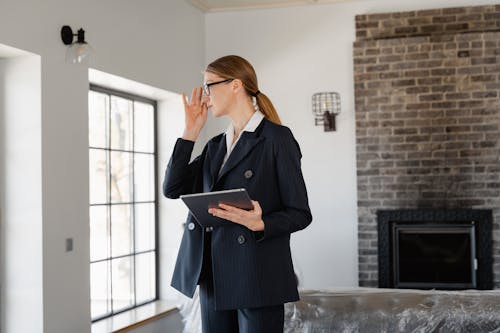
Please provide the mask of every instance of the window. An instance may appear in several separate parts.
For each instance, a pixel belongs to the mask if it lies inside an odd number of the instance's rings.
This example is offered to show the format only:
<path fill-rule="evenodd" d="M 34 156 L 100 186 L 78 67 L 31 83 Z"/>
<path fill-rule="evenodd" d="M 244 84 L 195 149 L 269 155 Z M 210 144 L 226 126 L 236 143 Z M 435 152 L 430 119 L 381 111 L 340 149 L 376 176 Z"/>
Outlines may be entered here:
<path fill-rule="evenodd" d="M 157 270 L 158 265 L 157 246 L 157 208 L 156 133 L 156 102 L 144 98 L 91 85 L 89 93 L 89 166 L 90 264 L 91 316 L 93 321 L 107 317 L 158 299 Z"/>

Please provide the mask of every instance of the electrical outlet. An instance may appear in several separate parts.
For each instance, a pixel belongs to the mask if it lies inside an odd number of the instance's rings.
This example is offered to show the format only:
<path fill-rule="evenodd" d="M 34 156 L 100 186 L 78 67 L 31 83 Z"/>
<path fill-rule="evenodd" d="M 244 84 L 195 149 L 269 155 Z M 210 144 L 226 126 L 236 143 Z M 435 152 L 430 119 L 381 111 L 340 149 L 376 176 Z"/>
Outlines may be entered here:
<path fill-rule="evenodd" d="M 73 238 L 67 238 L 65 242 L 66 252 L 70 252 L 73 251 Z"/>

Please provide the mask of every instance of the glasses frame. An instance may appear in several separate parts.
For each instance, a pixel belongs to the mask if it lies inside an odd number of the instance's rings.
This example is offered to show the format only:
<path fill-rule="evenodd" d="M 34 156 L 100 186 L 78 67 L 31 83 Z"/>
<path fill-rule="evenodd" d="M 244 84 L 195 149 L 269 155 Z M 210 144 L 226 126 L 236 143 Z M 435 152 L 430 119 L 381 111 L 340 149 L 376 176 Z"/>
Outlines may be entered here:
<path fill-rule="evenodd" d="M 206 96 L 210 96 L 210 86 L 211 86 L 219 84 L 233 81 L 235 79 L 230 78 L 228 79 L 227 79 L 215 82 L 208 83 L 204 83 L 203 86 L 203 91 Z"/>

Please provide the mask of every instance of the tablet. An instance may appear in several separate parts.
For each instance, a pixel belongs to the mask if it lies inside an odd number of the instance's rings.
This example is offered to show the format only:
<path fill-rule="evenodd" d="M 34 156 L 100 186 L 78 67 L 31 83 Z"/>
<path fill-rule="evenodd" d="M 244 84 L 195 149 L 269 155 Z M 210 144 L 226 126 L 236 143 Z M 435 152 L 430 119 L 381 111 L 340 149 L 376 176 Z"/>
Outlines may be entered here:
<path fill-rule="evenodd" d="M 186 205 L 199 224 L 204 227 L 212 226 L 221 226 L 228 223 L 230 221 L 211 215 L 208 211 L 209 208 L 219 208 L 217 204 L 221 203 L 237 207 L 242 209 L 249 210 L 253 209 L 253 204 L 247 192 L 244 188 L 237 189 L 200 193 L 185 195 L 181 195 L 180 197 Z"/>

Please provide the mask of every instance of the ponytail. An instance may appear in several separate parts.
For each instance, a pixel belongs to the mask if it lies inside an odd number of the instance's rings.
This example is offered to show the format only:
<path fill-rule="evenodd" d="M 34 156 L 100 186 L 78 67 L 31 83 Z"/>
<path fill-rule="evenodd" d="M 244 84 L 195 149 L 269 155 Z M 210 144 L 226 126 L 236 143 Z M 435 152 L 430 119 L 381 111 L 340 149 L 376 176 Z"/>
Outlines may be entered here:
<path fill-rule="evenodd" d="M 260 111 L 264 114 L 265 118 L 274 123 L 281 125 L 281 121 L 277 112 L 269 98 L 264 94 L 260 92 L 257 93 L 255 97 Z"/>

